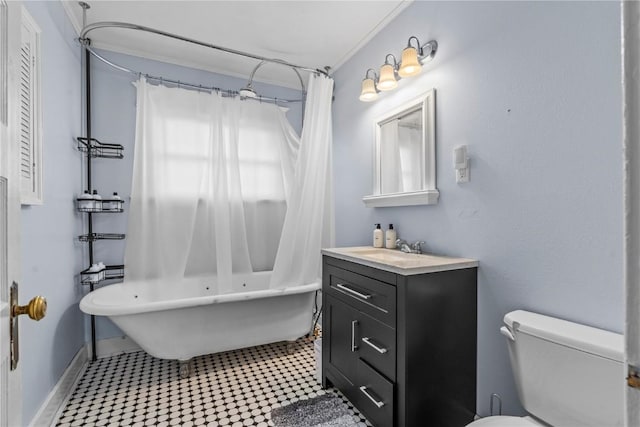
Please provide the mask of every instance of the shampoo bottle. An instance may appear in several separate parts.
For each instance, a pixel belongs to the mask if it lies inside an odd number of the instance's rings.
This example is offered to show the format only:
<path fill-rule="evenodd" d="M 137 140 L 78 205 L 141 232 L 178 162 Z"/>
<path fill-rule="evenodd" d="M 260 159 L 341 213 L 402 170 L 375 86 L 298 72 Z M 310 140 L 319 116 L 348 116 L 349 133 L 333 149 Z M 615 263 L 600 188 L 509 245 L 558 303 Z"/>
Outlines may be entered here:
<path fill-rule="evenodd" d="M 111 196 L 110 210 L 113 211 L 118 212 L 122 211 L 122 199 L 118 194 L 117 192 L 114 192 L 112 198 Z"/>
<path fill-rule="evenodd" d="M 78 205 L 78 209 L 82 211 L 90 211 L 93 209 L 94 205 L 94 201 L 93 197 L 89 192 L 88 190 L 85 190 L 83 194 L 79 195 L 77 198 Z"/>
<path fill-rule="evenodd" d="M 373 246 L 377 248 L 382 248 L 383 246 L 383 233 L 380 224 L 376 224 L 376 228 L 374 229 L 373 236 Z"/>
<path fill-rule="evenodd" d="M 97 192 L 97 190 L 93 190 L 92 196 L 94 201 L 94 209 L 95 211 L 99 211 L 103 210 L 102 198 Z"/>
<path fill-rule="evenodd" d="M 396 247 L 396 243 L 397 235 L 395 230 L 394 229 L 393 224 L 389 224 L 389 228 L 390 229 L 386 230 L 385 237 L 385 247 L 389 249 L 395 249 Z"/>

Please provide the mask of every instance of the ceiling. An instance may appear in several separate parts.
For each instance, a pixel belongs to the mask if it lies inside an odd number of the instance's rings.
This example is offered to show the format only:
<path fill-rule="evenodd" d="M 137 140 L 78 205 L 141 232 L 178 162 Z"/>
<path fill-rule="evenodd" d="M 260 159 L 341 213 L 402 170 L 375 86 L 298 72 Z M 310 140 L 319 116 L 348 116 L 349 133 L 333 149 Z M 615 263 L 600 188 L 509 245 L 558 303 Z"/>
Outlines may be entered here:
<path fill-rule="evenodd" d="M 278 58 L 294 64 L 321 69 L 328 65 L 334 70 L 338 68 L 398 14 L 410 4 L 411 0 L 364 1 L 315 1 L 309 0 L 283 1 L 106 1 L 87 0 L 91 7 L 87 12 L 87 24 L 103 21 L 118 21 L 146 26 L 220 46 L 271 58 Z M 229 75 L 247 78 L 259 61 L 140 31 L 117 28 L 95 29 L 88 35 L 95 47 Z M 267 64 L 258 70 L 255 80 L 299 89 L 299 81 L 291 70 L 277 64 Z M 82 27 L 82 10 L 77 1 L 62 1 L 78 33 Z"/>

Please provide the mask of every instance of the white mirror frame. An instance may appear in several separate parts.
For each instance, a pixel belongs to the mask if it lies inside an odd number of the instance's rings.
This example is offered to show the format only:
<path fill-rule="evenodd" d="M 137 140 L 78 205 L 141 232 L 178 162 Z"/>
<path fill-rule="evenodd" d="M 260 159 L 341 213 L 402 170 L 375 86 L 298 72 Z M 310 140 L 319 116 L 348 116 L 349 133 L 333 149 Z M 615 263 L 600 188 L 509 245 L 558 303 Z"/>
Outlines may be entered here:
<path fill-rule="evenodd" d="M 374 194 L 362 198 L 366 207 L 385 207 L 438 204 L 439 192 L 436 187 L 435 128 L 435 89 L 432 89 L 424 94 L 396 108 L 375 120 L 374 125 L 375 142 L 374 165 L 374 181 L 373 190 Z M 381 194 L 381 125 L 390 119 L 407 111 L 416 109 L 417 106 L 422 106 L 423 133 L 422 138 L 423 161 L 422 166 L 422 191 Z"/>

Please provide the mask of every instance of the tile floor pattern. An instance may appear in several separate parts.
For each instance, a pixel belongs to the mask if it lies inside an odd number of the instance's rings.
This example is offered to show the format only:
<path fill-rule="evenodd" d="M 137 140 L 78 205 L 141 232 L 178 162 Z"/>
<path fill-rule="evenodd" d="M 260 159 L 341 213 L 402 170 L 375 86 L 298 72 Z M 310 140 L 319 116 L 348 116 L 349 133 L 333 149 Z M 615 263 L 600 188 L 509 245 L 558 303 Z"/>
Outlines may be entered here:
<path fill-rule="evenodd" d="M 262 427 L 271 426 L 270 411 L 278 406 L 326 393 L 316 380 L 313 344 L 302 339 L 293 344 L 291 354 L 287 354 L 287 343 L 278 343 L 193 358 L 193 375 L 186 379 L 180 379 L 177 361 L 157 359 L 143 352 L 124 354 L 99 360 L 90 364 L 61 414 L 56 425 L 61 427 L 74 426 L 229 426 L 233 427 L 256 426 Z M 371 426 L 362 415 L 343 397 L 360 426 Z M 326 390 L 330 392 L 339 393 L 335 390 Z"/>

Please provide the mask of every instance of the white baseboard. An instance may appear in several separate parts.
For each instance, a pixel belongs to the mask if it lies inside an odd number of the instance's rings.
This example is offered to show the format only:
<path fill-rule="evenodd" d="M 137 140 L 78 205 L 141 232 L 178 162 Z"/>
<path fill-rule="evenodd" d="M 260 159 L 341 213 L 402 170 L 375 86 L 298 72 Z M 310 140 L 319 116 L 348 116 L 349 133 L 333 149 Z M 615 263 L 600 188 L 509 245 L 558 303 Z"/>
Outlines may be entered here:
<path fill-rule="evenodd" d="M 52 425 L 58 420 L 59 414 L 66 404 L 77 382 L 81 377 L 86 368 L 88 360 L 86 350 L 83 346 L 73 358 L 71 362 L 45 400 L 29 425 L 31 427 L 48 427 Z"/>
<path fill-rule="evenodd" d="M 31 427 L 48 427 L 54 425 L 68 401 L 77 383 L 86 369 L 89 360 L 90 348 L 90 342 L 86 346 L 81 348 L 75 356 L 63 374 L 49 394 L 33 419 L 29 425 Z M 96 344 L 98 349 L 97 358 L 105 358 L 120 354 L 140 351 L 141 349 L 135 342 L 127 337 L 123 336 L 100 340 Z"/>
<path fill-rule="evenodd" d="M 97 353 L 96 355 L 98 359 L 109 357 L 122 354 L 140 351 L 142 350 L 139 345 L 129 338 L 125 336 L 121 336 L 100 340 L 96 343 Z M 90 342 L 87 346 L 87 350 L 90 351 Z"/>

